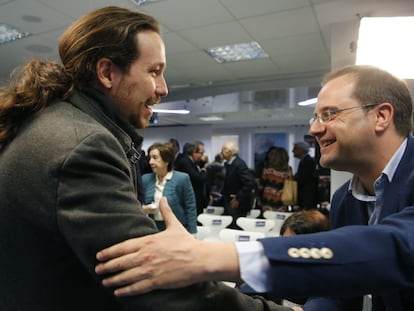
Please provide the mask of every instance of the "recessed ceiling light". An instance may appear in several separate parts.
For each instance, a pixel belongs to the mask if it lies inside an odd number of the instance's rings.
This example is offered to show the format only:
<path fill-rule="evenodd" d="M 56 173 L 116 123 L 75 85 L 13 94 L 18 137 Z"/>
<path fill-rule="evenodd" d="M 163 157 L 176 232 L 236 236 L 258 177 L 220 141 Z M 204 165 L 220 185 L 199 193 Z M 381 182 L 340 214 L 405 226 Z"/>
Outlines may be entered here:
<path fill-rule="evenodd" d="M 253 41 L 253 42 L 235 44 L 233 45 L 228 45 L 210 48 L 204 50 L 218 62 L 221 63 L 235 62 L 237 61 L 250 60 L 264 58 L 268 57 L 268 55 L 261 47 L 257 42 Z"/>
<path fill-rule="evenodd" d="M 157 2 L 161 1 L 162 0 L 133 0 L 131 1 L 139 6 L 145 5 L 150 3 Z"/>
<path fill-rule="evenodd" d="M 205 117 L 200 117 L 199 119 L 203 121 L 219 121 L 223 120 L 223 118 L 218 116 L 209 116 Z"/>
<path fill-rule="evenodd" d="M 22 16 L 22 20 L 23 20 L 27 22 L 36 23 L 40 23 L 42 20 L 42 18 L 36 16 L 28 15 L 24 15 Z"/>
<path fill-rule="evenodd" d="M 315 105 L 317 102 L 317 98 L 312 98 L 310 99 L 309 99 L 299 102 L 298 103 L 299 106 L 308 106 Z"/>
<path fill-rule="evenodd" d="M 9 25 L 5 24 L 0 24 L 0 44 L 8 43 L 9 42 L 23 38 L 30 35 L 30 33 L 26 32 L 21 32 L 15 28 Z"/>
<path fill-rule="evenodd" d="M 154 112 L 161 113 L 178 114 L 188 114 L 191 112 L 187 109 L 161 109 L 155 108 L 151 110 Z"/>

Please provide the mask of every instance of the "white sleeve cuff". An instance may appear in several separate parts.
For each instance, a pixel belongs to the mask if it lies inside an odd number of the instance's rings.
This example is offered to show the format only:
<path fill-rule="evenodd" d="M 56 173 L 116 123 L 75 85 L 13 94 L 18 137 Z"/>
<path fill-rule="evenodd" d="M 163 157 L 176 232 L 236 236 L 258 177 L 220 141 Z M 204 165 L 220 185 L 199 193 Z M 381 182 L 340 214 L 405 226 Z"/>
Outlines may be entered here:
<path fill-rule="evenodd" d="M 235 242 L 238 254 L 241 278 L 246 283 L 257 292 L 262 293 L 269 292 L 270 286 L 268 279 L 268 274 L 270 267 L 269 261 L 265 255 L 263 245 L 259 242 L 254 241 L 250 242 Z"/>

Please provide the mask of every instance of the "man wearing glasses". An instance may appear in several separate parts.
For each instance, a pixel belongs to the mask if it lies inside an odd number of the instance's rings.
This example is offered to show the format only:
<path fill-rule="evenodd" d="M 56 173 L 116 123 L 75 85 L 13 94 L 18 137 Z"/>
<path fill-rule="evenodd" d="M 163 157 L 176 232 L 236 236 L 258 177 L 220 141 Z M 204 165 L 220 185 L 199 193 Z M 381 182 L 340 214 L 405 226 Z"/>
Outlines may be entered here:
<path fill-rule="evenodd" d="M 257 292 L 271 292 L 282 297 L 295 295 L 314 296 L 305 305 L 304 310 L 361 310 L 360 299 L 354 298 L 369 294 L 372 298 L 372 310 L 414 310 L 414 142 L 412 135 L 413 102 L 405 82 L 378 68 L 367 66 L 348 66 L 327 75 L 319 94 L 314 116 L 310 122 L 310 134 L 315 136 L 321 151 L 320 162 L 322 166 L 337 170 L 350 172 L 353 176 L 334 193 L 331 203 L 330 218 L 333 231 L 289 237 L 267 238 L 259 241 L 221 245 L 194 240 L 184 231 L 174 219 L 170 218 L 171 225 L 165 233 L 125 242 L 99 254 L 98 259 L 106 260 L 131 252 L 132 254 L 109 261 L 98 267 L 97 272 L 127 269 L 122 276 L 117 275 L 107 280 L 107 285 L 125 286 L 118 294 L 127 294 L 172 286 L 178 283 L 182 285 L 202 280 L 215 279 L 235 280 L 240 278 Z M 197 267 L 184 266 L 192 258 L 202 258 Z M 143 261 L 163 247 L 163 254 L 157 253 L 152 261 Z M 165 246 L 173 240 L 182 242 L 169 249 Z M 168 265 L 160 267 L 161 258 L 169 258 Z M 169 215 L 168 207 L 165 203 L 162 208 Z M 223 262 L 216 261 L 219 256 L 226 258 Z M 178 257 L 186 249 L 186 255 Z M 175 268 L 180 272 L 173 275 Z"/>

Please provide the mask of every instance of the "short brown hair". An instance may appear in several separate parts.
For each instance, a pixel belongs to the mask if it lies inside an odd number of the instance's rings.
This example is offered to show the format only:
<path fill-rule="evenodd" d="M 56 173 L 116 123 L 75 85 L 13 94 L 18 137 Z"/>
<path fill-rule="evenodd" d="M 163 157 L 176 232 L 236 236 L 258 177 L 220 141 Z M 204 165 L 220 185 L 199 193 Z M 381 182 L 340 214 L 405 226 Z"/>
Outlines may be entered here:
<path fill-rule="evenodd" d="M 288 228 L 296 234 L 306 234 L 319 232 L 326 231 L 330 230 L 330 222 L 328 216 L 316 209 L 306 210 L 295 212 L 286 219 L 283 224 L 280 230 L 280 235 L 282 236 Z"/>
<path fill-rule="evenodd" d="M 151 145 L 148 149 L 148 157 L 150 153 L 154 149 L 158 150 L 163 161 L 168 163 L 167 168 L 168 171 L 172 171 L 173 167 L 175 156 L 172 144 L 168 142 L 169 143 L 155 143 Z"/>
<path fill-rule="evenodd" d="M 347 66 L 327 74 L 323 81 L 323 85 L 332 80 L 341 76 L 348 75 L 355 78 L 356 84 L 353 96 L 359 101 L 361 105 L 370 104 L 377 104 L 386 102 L 391 104 L 394 109 L 394 124 L 397 131 L 401 136 L 405 137 L 412 133 L 413 127 L 413 102 L 409 90 L 405 81 L 398 78 L 386 71 L 373 66 L 363 65 Z"/>

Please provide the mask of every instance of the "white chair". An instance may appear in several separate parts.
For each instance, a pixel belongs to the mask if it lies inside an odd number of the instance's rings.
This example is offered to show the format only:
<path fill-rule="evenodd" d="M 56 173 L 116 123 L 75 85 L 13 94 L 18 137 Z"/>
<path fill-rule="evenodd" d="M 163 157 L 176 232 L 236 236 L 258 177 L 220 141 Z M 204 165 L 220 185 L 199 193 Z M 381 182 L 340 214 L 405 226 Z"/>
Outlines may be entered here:
<path fill-rule="evenodd" d="M 199 240 L 203 240 L 211 235 L 211 231 L 210 227 L 202 226 L 197 226 L 197 232 L 195 237 Z"/>
<path fill-rule="evenodd" d="M 274 228 L 275 224 L 274 220 L 268 219 L 260 219 L 244 217 L 239 217 L 236 221 L 237 225 L 241 228 L 246 231 L 261 232 L 265 233 L 268 232 Z"/>
<path fill-rule="evenodd" d="M 293 214 L 292 212 L 284 212 L 270 211 L 266 211 L 262 214 L 265 219 L 269 219 L 274 220 L 275 224 L 273 229 L 272 230 L 273 234 L 277 236 L 279 235 L 281 226 L 282 226 L 284 222 L 289 216 Z"/>
<path fill-rule="evenodd" d="M 247 213 L 246 217 L 251 218 L 258 218 L 260 216 L 261 212 L 261 210 L 257 209 L 252 209 Z"/>
<path fill-rule="evenodd" d="M 224 212 L 224 207 L 220 206 L 206 206 L 208 207 L 204 208 L 203 213 L 207 214 L 222 215 Z"/>
<path fill-rule="evenodd" d="M 233 217 L 229 215 L 221 215 L 207 214 L 201 213 L 203 214 L 198 215 L 197 220 L 203 225 L 201 226 L 209 227 L 211 232 L 210 233 L 210 237 L 209 235 L 208 239 L 213 240 L 219 239 L 218 235 L 220 230 L 225 228 L 228 226 L 232 223 Z M 206 240 L 207 238 L 203 239 Z"/>
<path fill-rule="evenodd" d="M 233 229 L 226 228 L 219 231 L 219 237 L 223 242 L 235 242 L 250 241 L 254 241 L 258 239 L 266 237 L 264 236 L 266 235 L 262 232 L 258 232 L 248 231 Z"/>

